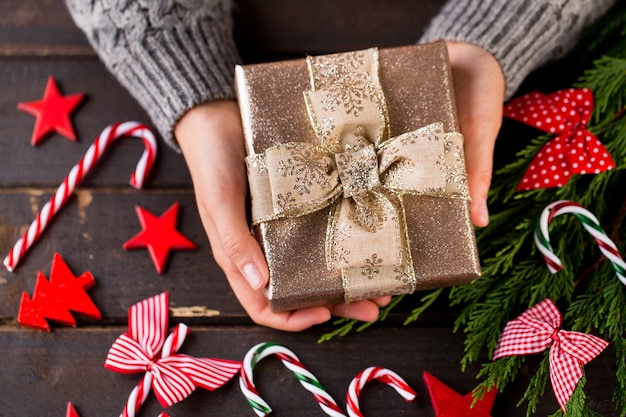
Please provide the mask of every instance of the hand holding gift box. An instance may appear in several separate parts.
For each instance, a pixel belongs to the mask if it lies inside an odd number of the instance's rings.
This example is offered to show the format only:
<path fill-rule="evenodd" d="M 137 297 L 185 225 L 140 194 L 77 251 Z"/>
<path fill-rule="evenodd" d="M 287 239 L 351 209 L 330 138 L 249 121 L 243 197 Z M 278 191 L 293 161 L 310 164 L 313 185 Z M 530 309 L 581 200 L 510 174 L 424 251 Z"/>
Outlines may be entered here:
<path fill-rule="evenodd" d="M 380 50 L 373 49 L 277 63 L 237 67 L 237 87 L 248 151 L 247 161 L 255 232 L 264 249 L 270 270 L 270 282 L 266 292 L 273 310 L 279 311 L 331 303 L 347 302 L 466 282 L 479 275 L 479 266 L 470 216 L 462 137 L 459 133 L 445 43 Z"/>

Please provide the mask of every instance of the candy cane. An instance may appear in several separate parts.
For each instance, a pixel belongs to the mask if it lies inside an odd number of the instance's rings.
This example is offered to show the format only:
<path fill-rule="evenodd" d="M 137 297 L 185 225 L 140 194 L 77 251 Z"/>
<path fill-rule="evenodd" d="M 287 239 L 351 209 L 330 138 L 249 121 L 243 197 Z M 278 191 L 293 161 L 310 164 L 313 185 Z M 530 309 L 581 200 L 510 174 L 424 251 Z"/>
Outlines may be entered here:
<path fill-rule="evenodd" d="M 268 356 L 273 355 L 280 359 L 285 366 L 294 373 L 295 377 L 299 380 L 303 387 L 312 394 L 322 410 L 328 415 L 334 417 L 347 417 L 338 406 L 335 400 L 331 397 L 313 374 L 307 370 L 294 353 L 288 349 L 275 343 L 266 343 L 258 344 L 251 348 L 245 356 L 241 370 L 240 377 L 240 386 L 241 390 L 249 404 L 259 417 L 263 417 L 268 415 L 272 411 L 270 407 L 260 396 L 253 382 L 253 369 L 259 361 Z"/>
<path fill-rule="evenodd" d="M 116 139 L 129 136 L 140 137 L 143 141 L 146 148 L 135 170 L 130 179 L 130 185 L 137 189 L 141 188 L 154 163 L 157 151 L 157 142 L 153 133 L 148 127 L 137 122 L 124 122 L 107 126 L 89 148 L 83 157 L 71 170 L 57 190 L 54 196 L 46 203 L 30 226 L 28 230 L 16 243 L 4 260 L 4 265 L 9 271 L 13 271 L 24 255 L 40 236 L 49 222 L 66 202 L 77 185 L 98 161 L 105 151 Z"/>
<path fill-rule="evenodd" d="M 135 417 L 143 404 L 146 400 L 150 392 L 153 379 L 153 374 L 150 372 L 146 372 L 136 387 L 131 392 L 122 412 L 119 417 Z M 178 351 L 184 342 L 189 330 L 185 324 L 179 323 L 171 334 L 167 338 L 164 343 L 161 352 L 161 358 L 167 357 Z"/>
<path fill-rule="evenodd" d="M 404 379 L 394 372 L 388 369 L 379 367 L 368 367 L 357 375 L 351 382 L 348 389 L 346 401 L 347 401 L 347 409 L 349 417 L 363 417 L 359 407 L 359 396 L 364 386 L 369 382 L 373 380 L 377 380 L 390 386 L 394 389 L 406 400 L 410 402 L 414 400 L 416 396 L 416 392 L 408 385 Z"/>
<path fill-rule="evenodd" d="M 577 203 L 565 200 L 561 200 L 550 204 L 543 210 L 538 223 L 535 229 L 534 238 L 536 245 L 548 267 L 551 273 L 555 273 L 563 269 L 562 264 L 559 258 L 555 254 L 549 240 L 548 227 L 549 222 L 555 217 L 562 214 L 569 213 L 574 214 L 581 222 L 584 227 L 592 236 L 598 245 L 601 251 L 610 261 L 614 269 L 619 280 L 626 286 L 626 265 L 615 244 L 607 235 L 600 225 L 599 221 L 594 215 Z"/>
<path fill-rule="evenodd" d="M 151 372 L 147 372 L 142 378 L 138 384 L 131 392 L 122 412 L 119 417 L 135 417 L 142 405 L 146 400 L 151 390 L 152 381 L 153 377 Z"/>

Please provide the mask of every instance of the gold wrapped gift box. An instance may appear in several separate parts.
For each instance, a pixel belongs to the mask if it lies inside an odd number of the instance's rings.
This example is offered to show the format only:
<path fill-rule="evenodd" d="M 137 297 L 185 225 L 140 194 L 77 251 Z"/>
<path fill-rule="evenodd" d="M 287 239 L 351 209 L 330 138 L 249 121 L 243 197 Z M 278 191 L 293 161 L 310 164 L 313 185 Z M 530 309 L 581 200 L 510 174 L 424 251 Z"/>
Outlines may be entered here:
<path fill-rule="evenodd" d="M 247 161 L 252 204 L 253 230 L 263 249 L 270 269 L 270 281 L 265 294 L 275 312 L 467 283 L 481 275 L 471 217 L 462 146 L 456 114 L 452 81 L 445 43 L 437 43 L 379 50 L 374 49 L 288 61 L 240 66 L 236 70 L 236 84 L 248 154 Z"/>

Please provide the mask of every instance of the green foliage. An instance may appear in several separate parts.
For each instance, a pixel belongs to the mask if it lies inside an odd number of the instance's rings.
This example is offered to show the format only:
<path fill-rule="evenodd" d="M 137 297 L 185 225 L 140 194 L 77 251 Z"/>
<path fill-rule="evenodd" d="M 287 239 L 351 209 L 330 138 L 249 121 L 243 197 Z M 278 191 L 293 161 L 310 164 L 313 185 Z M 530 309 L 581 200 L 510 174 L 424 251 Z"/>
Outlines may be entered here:
<path fill-rule="evenodd" d="M 549 354 L 546 352 L 535 374 L 532 378 L 522 398 L 517 405 L 519 407 L 524 401 L 528 402 L 527 411 L 526 415 L 529 416 L 536 411 L 540 397 L 544 394 L 549 377 Z"/>
<path fill-rule="evenodd" d="M 489 198 L 491 210 L 490 226 L 477 231 L 477 241 L 483 269 L 482 276 L 470 284 L 449 289 L 449 305 L 462 307 L 455 323 L 455 331 L 463 331 L 465 335 L 465 353 L 461 361 L 462 369 L 486 356 L 492 357 L 502 330 L 507 322 L 547 297 L 555 301 L 564 315 L 563 328 L 597 335 L 609 341 L 615 356 L 615 383 L 613 400 L 618 416 L 626 417 L 626 288 L 617 278 L 610 262 L 602 255 L 593 239 L 574 215 L 559 216 L 550 222 L 550 243 L 563 263 L 563 270 L 554 275 L 549 272 L 533 241 L 535 225 L 543 209 L 552 202 L 563 199 L 578 202 L 598 217 L 603 228 L 617 245 L 622 255 L 626 252 L 626 107 L 626 2 L 623 1 L 608 15 L 589 30 L 567 63 L 575 59 L 580 71 L 575 87 L 589 87 L 594 93 L 595 108 L 587 127 L 603 142 L 616 163 L 615 169 L 596 175 L 576 175 L 564 187 L 520 192 L 515 189 L 531 160 L 551 136 L 543 134 L 531 140 L 516 153 L 514 160 L 495 171 Z M 505 357 L 482 365 L 477 376 L 481 381 L 474 392 L 478 397 L 494 386 L 501 391 L 517 378 L 525 358 Z M 549 354 L 545 351 L 518 405 L 526 404 L 526 415 L 535 413 L 549 382 Z M 572 396 L 565 412 L 557 410 L 553 417 L 600 417 L 586 403 L 584 376 Z M 406 322 L 413 322 L 444 293 L 441 289 L 425 294 Z M 345 334 L 355 327 L 356 323 L 344 321 L 341 328 L 332 335 Z M 385 318 L 391 309 L 384 309 Z"/>
<path fill-rule="evenodd" d="M 552 276 L 536 252 L 532 238 L 534 224 L 545 206 L 558 199 L 567 199 L 579 202 L 598 217 L 611 238 L 619 244 L 626 239 L 626 194 L 624 188 L 626 164 L 626 32 L 622 23 L 602 27 L 602 37 L 622 46 L 609 48 L 615 55 L 597 58 L 590 69 L 585 70 L 576 86 L 592 88 L 596 104 L 589 127 L 604 143 L 616 162 L 615 170 L 592 176 L 575 176 L 565 187 L 517 193 L 515 187 L 532 158 L 549 138 L 546 134 L 539 136 L 517 153 L 516 160 L 496 171 L 489 203 L 499 208 L 492 216 L 490 226 L 476 233 L 484 269 L 482 278 L 469 285 L 455 288 L 451 291 L 451 303 L 465 306 L 455 325 L 466 333 L 465 350 L 462 367 L 477 360 L 484 351 L 492 355 L 503 326 L 525 309 L 548 297 L 556 301 L 564 312 L 564 328 L 596 334 L 611 342 L 615 350 L 616 383 L 614 393 L 614 402 L 622 417 L 626 415 L 626 293 L 613 268 L 600 253 L 596 245 L 574 216 L 557 217 L 551 223 L 551 243 L 564 264 L 564 270 Z M 546 355 L 532 378 L 521 402 L 527 402 L 527 415 L 534 413 L 547 384 L 549 367 Z M 478 387 L 486 387 L 496 381 L 500 390 L 515 378 L 518 369 L 501 360 L 483 366 L 479 376 L 485 380 Z M 565 416 L 588 416 L 599 415 L 586 407 L 582 381 L 572 397 Z M 613 18 L 626 23 L 626 6 Z M 621 33 L 617 42 L 614 35 L 618 29 Z M 624 243 L 619 247 L 624 254 Z"/>
<path fill-rule="evenodd" d="M 335 321 L 333 324 L 338 327 L 332 331 L 322 335 L 318 341 L 320 343 L 331 340 L 334 336 L 344 336 L 346 335 L 356 328 L 356 331 L 359 332 L 364 330 L 371 326 L 374 322 L 364 322 L 362 323 L 357 320 L 353 319 L 342 318 Z M 389 314 L 403 299 L 405 295 L 401 295 L 393 298 L 389 304 L 385 307 L 380 309 L 378 318 L 378 322 L 386 320 Z M 432 297 L 431 293 L 427 293 L 426 297 Z M 432 304 L 428 303 L 423 310 Z"/>
<path fill-rule="evenodd" d="M 404 323 L 406 325 L 417 320 L 423 312 L 427 310 L 438 298 L 443 292 L 443 288 L 442 288 L 426 293 L 424 297 L 420 299 L 421 305 L 414 309 L 411 313 L 406 319 Z"/>

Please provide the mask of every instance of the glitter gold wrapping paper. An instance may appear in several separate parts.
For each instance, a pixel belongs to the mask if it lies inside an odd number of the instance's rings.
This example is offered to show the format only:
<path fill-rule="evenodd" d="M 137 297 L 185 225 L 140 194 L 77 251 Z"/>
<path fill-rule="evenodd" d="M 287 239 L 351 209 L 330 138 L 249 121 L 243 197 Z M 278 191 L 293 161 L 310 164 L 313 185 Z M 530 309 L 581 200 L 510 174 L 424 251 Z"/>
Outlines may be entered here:
<path fill-rule="evenodd" d="M 344 279 L 340 271 L 329 271 L 325 252 L 330 209 L 326 208 L 308 214 L 271 220 L 253 226 L 253 232 L 263 248 L 270 270 L 270 280 L 266 293 L 273 311 L 283 311 L 317 305 L 345 302 Z M 409 193 L 402 196 L 410 254 L 414 271 L 414 283 L 409 290 L 420 290 L 467 283 L 481 274 L 469 209 L 469 200 L 465 189 L 463 196 L 417 195 Z M 261 154 L 281 143 L 302 142 L 318 145 L 319 141 L 310 119 L 303 92 L 311 90 L 311 76 L 305 59 L 240 66 L 236 70 L 236 84 L 248 155 Z M 441 123 L 445 132 L 458 132 L 454 95 L 446 48 L 444 42 L 378 50 L 378 75 L 384 95 L 391 138 L 434 123 Z"/>

